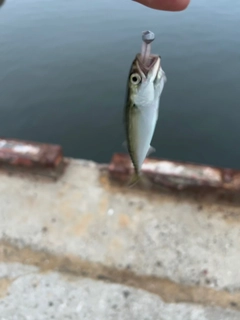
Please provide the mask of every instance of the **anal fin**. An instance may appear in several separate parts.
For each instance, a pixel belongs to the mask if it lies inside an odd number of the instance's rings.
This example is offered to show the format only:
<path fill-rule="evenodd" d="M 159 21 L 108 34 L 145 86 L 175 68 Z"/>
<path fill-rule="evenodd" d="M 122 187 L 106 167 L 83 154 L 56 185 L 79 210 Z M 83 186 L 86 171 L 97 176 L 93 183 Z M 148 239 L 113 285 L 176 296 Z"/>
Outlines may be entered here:
<path fill-rule="evenodd" d="M 156 150 L 154 147 L 150 146 L 146 156 L 148 156 L 153 153 L 157 151 Z"/>

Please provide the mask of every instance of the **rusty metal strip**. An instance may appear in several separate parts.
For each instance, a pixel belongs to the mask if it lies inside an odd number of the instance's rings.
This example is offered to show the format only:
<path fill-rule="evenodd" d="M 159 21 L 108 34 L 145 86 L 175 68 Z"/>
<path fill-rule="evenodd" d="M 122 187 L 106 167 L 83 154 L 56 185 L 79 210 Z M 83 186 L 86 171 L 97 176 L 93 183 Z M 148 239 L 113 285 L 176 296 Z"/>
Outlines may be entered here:
<path fill-rule="evenodd" d="M 58 167 L 62 163 L 63 159 L 62 149 L 61 146 L 48 144 L 38 143 L 27 141 L 16 140 L 6 139 L 0 139 L 0 165 L 5 165 L 17 167 L 31 168 L 50 169 L 54 169 Z"/>
<path fill-rule="evenodd" d="M 147 158 L 142 167 L 142 172 L 153 184 L 176 189 L 185 189 L 195 187 L 199 188 L 206 187 L 214 189 L 220 189 L 236 191 L 240 190 L 240 171 L 224 168 L 219 168 L 189 163 L 177 162 L 161 159 Z M 109 173 L 111 178 L 123 182 L 128 181 L 133 171 L 133 167 L 129 157 L 127 154 L 121 154 L 114 154 L 108 168 Z"/>

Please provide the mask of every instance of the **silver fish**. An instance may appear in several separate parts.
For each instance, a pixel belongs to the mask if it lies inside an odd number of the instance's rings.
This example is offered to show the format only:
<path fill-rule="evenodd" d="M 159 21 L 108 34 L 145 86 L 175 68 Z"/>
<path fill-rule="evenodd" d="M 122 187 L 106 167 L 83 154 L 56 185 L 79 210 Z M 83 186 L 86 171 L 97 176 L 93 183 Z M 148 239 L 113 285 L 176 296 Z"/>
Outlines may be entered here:
<path fill-rule="evenodd" d="M 154 39 L 154 34 L 150 31 L 145 31 L 142 36 L 143 41 L 141 53 L 137 54 L 131 66 L 131 67 L 128 79 L 125 112 L 125 125 L 127 140 L 126 142 L 127 148 L 133 164 L 135 172 L 131 180 L 130 185 L 135 184 L 140 178 L 141 167 L 146 157 L 155 150 L 151 145 L 151 143 L 157 122 L 160 99 L 160 97 L 167 79 L 165 73 L 160 66 L 161 58 L 159 55 L 151 54 L 151 43 Z"/>

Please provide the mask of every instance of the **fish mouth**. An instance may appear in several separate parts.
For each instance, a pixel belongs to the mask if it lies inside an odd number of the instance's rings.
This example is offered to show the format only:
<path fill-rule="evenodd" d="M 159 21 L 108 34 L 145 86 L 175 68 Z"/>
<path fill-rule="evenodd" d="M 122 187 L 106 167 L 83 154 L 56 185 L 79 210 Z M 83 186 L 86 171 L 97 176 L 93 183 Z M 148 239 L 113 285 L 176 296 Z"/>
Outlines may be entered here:
<path fill-rule="evenodd" d="M 160 56 L 151 53 L 151 45 L 154 40 L 155 36 L 154 35 L 151 31 L 145 31 L 142 36 L 142 40 L 141 53 L 137 54 L 136 58 L 138 63 L 138 65 L 141 70 L 145 75 L 147 78 L 148 72 L 154 69 L 155 69 L 155 65 L 158 64 L 159 66 L 157 66 L 158 71 L 160 67 L 160 60 Z"/>
<path fill-rule="evenodd" d="M 153 69 L 156 64 L 158 64 L 159 61 L 161 57 L 158 55 L 154 54 L 150 54 L 146 56 L 143 56 L 142 53 L 138 53 L 140 54 L 137 54 L 136 58 L 138 66 L 140 69 L 144 74 L 147 78 L 148 73 Z M 160 67 L 160 62 L 159 64 L 158 71 Z"/>

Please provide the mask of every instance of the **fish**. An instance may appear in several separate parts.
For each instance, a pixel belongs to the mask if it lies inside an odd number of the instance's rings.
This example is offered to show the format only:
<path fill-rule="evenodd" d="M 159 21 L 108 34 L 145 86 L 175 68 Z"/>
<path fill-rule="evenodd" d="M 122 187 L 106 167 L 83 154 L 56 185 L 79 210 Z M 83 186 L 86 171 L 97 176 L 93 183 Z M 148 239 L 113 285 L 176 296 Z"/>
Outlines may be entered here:
<path fill-rule="evenodd" d="M 124 111 L 124 118 L 126 138 L 124 144 L 127 148 L 129 154 L 134 168 L 134 173 L 129 183 L 129 186 L 134 186 L 141 178 L 141 171 L 142 165 L 146 157 L 156 150 L 151 145 L 151 144 L 158 118 L 160 99 L 164 86 L 167 80 L 166 75 L 161 66 L 161 56 L 156 54 L 151 54 L 151 43 L 155 37 L 154 33 L 150 31 L 145 31 L 142 35 L 142 46 L 141 53 L 137 53 L 131 65 L 128 77 L 126 95 L 126 99 Z"/>

